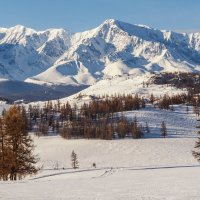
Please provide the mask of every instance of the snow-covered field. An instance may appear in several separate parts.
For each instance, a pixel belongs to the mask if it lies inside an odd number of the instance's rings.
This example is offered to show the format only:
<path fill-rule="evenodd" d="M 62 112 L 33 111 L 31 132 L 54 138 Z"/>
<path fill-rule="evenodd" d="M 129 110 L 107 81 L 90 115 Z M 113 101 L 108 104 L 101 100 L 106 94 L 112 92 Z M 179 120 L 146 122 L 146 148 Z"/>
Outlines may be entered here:
<path fill-rule="evenodd" d="M 13 182 L 0 182 L 0 199 L 14 199 L 19 200 L 23 199 L 40 200 L 58 200 L 68 199 L 73 200 L 78 199 L 91 200 L 89 199 L 102 200 L 100 199 L 113 200 L 117 199 L 134 200 L 200 200 L 200 168 L 198 163 L 193 157 L 191 153 L 197 136 L 195 127 L 198 123 L 191 109 L 187 115 L 185 106 L 175 106 L 175 111 L 164 111 L 156 110 L 149 106 L 148 108 L 138 111 L 127 112 L 126 116 L 130 118 L 137 116 L 138 122 L 143 123 L 148 122 L 150 127 L 151 133 L 145 136 L 145 138 L 136 140 L 130 139 L 106 141 L 107 140 L 87 140 L 83 139 L 77 140 L 67 140 L 63 139 L 58 136 L 42 137 L 38 138 L 34 136 L 34 141 L 36 146 L 35 153 L 39 155 L 40 159 L 38 165 L 44 167 L 36 176 L 26 178 L 25 180 Z M 80 168 L 76 170 L 71 169 L 70 156 L 73 149 L 77 153 L 79 162 Z M 160 138 L 160 124 L 164 120 L 167 124 L 168 138 Z M 96 168 L 92 167 L 92 163 L 96 163 Z"/>
<path fill-rule="evenodd" d="M 50 200 L 62 200 L 66 199 L 73 200 L 81 199 L 88 200 L 99 200 L 103 199 L 108 200 L 159 200 L 199 200 L 200 196 L 200 188 L 199 184 L 200 178 L 199 174 L 200 170 L 199 167 L 192 167 L 165 168 L 147 169 L 107 169 L 88 171 L 83 171 L 74 173 L 72 172 L 66 172 L 60 175 L 22 182 L 18 182 L 14 184 L 6 183 L 1 184 L 1 199 L 15 199 Z"/>

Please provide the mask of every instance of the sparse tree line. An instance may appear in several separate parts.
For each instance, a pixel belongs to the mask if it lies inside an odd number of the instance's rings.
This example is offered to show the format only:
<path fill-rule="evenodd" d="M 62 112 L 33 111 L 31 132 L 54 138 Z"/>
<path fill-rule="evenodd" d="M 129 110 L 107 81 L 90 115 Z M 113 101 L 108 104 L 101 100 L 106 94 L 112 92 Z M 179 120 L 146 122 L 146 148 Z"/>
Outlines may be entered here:
<path fill-rule="evenodd" d="M 115 119 L 103 118 L 96 121 L 95 122 L 88 118 L 83 118 L 85 119 L 79 122 L 77 121 L 73 121 L 65 124 L 60 134 L 64 138 L 70 139 L 73 138 L 78 138 L 97 139 L 95 138 L 102 139 L 111 140 L 115 138 L 123 138 L 127 137 L 137 139 L 143 137 L 144 134 L 143 129 L 137 121 L 136 117 L 133 122 L 131 122 L 123 117 L 119 119 Z"/>
<path fill-rule="evenodd" d="M 28 131 L 34 132 L 38 137 L 43 136 L 59 134 L 63 137 L 68 139 L 75 138 L 82 138 L 93 139 L 97 138 L 102 139 L 109 139 L 130 137 L 131 138 L 140 138 L 144 136 L 144 133 L 148 133 L 150 130 L 147 123 L 144 127 L 137 121 L 136 117 L 133 121 L 127 119 L 123 114 L 124 111 L 139 110 L 137 109 L 145 108 L 147 99 L 145 100 L 137 95 L 134 96 L 130 95 L 116 95 L 111 98 L 105 97 L 100 97 L 97 99 L 91 100 L 90 102 L 79 107 L 75 103 L 72 107 L 69 103 L 61 104 L 59 100 L 54 105 L 51 101 L 47 102 L 42 108 L 38 105 L 29 105 L 28 112 L 23 111 L 24 113 Z M 179 104 L 186 103 L 195 105 L 194 110 L 195 113 L 199 113 L 200 96 L 196 95 L 186 94 L 175 95 L 170 97 L 166 95 L 157 100 L 152 94 L 150 97 L 149 102 L 161 109 L 169 109 L 173 110 L 173 104 Z M 3 116 L 7 113 L 3 110 Z"/>
<path fill-rule="evenodd" d="M 200 74 L 198 73 L 190 73 L 180 72 L 177 72 L 173 73 L 162 73 L 155 75 L 150 79 L 149 83 L 159 84 L 164 85 L 164 84 L 182 89 L 188 89 L 186 90 L 190 93 L 196 94 L 200 93 Z"/>
<path fill-rule="evenodd" d="M 170 95 L 172 96 L 166 95 L 166 94 L 159 98 L 154 97 L 154 96 L 152 93 L 150 96 L 149 102 L 155 105 L 153 106 L 156 107 L 160 109 L 162 109 L 174 111 L 174 109 L 173 105 L 184 104 L 193 106 L 194 110 L 196 109 L 197 110 L 193 112 L 196 114 L 198 114 L 198 110 L 200 107 L 200 95 L 198 94 L 191 94 L 181 93 L 183 94 Z"/>
<path fill-rule="evenodd" d="M 30 105 L 28 111 L 28 126 L 30 131 L 34 131 L 37 136 L 53 134 L 60 134 L 62 137 L 70 139 L 71 138 L 91 138 L 108 139 L 129 137 L 136 138 L 140 138 L 144 135 L 141 127 L 139 123 L 135 120 L 132 122 L 123 116 L 123 111 L 132 110 L 138 110 L 145 107 L 145 102 L 143 98 L 138 97 L 138 95 L 132 96 L 133 95 L 122 96 L 115 96 L 111 98 L 103 98 L 96 100 L 92 100 L 89 104 L 84 103 L 83 105 L 79 107 L 75 104 L 72 107 L 68 102 L 65 104 L 61 104 L 59 100 L 54 104 L 51 102 L 47 102 L 43 107 Z"/>
<path fill-rule="evenodd" d="M 59 100 L 54 105 L 51 101 L 47 102 L 42 108 L 38 105 L 29 105 L 26 119 L 27 129 L 33 132 L 38 136 L 45 136 L 58 134 L 67 139 L 76 139 L 80 138 L 93 139 L 104 139 L 109 140 L 117 138 L 121 138 L 121 139 L 126 137 L 135 139 L 142 138 L 145 133 L 149 133 L 150 131 L 148 123 L 142 126 L 138 121 L 136 117 L 132 120 L 125 118 L 123 112 L 125 111 L 138 110 L 146 106 L 145 100 L 137 95 L 134 96 L 130 95 L 118 95 L 111 98 L 106 97 L 93 100 L 86 104 L 85 103 L 79 107 L 75 103 L 72 107 L 69 103 L 61 104 Z M 159 108 L 168 109 L 167 104 L 174 102 L 179 102 L 175 99 L 186 97 L 179 95 L 171 97 L 165 96 L 160 100 L 158 105 L 163 105 Z M 149 101 L 153 104 L 156 100 L 152 94 Z M 161 136 L 163 136 L 162 131 L 161 132 Z"/>

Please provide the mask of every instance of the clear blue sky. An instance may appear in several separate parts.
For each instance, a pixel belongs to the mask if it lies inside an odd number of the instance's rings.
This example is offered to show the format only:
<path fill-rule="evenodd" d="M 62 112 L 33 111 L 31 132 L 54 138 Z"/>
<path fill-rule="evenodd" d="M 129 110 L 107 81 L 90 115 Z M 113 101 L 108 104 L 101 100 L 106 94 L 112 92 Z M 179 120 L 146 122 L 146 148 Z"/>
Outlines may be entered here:
<path fill-rule="evenodd" d="M 200 31 L 200 0 L 0 0 L 0 27 L 10 27 L 19 24 L 34 28 L 37 30 L 43 30 L 49 28 L 64 28 L 74 32 L 86 30 L 97 26 L 102 23 L 105 19 L 112 18 L 135 24 L 144 24 L 155 28 L 176 30 L 181 31 Z"/>

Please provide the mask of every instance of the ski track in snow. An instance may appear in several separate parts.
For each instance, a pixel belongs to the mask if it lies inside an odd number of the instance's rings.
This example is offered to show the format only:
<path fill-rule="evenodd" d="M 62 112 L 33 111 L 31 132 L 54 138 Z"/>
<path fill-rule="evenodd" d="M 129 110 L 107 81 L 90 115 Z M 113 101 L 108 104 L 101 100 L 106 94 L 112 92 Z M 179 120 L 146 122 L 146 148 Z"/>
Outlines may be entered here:
<path fill-rule="evenodd" d="M 65 171 L 65 169 L 62 173 L 62 170 L 53 170 L 55 171 L 59 171 L 56 173 L 50 173 L 46 175 L 40 176 L 34 178 L 26 179 L 29 181 L 44 179 L 52 177 L 66 175 L 70 175 L 76 173 L 86 173 L 91 172 L 102 171 L 104 172 L 100 175 L 96 177 L 91 177 L 94 178 L 105 178 L 119 172 L 124 171 L 135 171 L 152 170 L 169 169 L 186 168 L 200 168 L 200 165 L 184 165 L 180 166 L 150 166 L 132 167 L 122 167 L 104 168 L 90 169 L 86 169 L 70 171 Z"/>

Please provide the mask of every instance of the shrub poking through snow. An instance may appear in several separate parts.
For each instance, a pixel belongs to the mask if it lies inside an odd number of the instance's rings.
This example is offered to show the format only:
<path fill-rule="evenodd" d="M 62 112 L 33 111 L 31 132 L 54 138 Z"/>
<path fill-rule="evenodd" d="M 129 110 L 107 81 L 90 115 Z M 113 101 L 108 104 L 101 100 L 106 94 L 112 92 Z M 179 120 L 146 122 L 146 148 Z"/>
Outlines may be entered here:
<path fill-rule="evenodd" d="M 163 121 L 161 125 L 161 136 L 165 138 L 167 135 L 167 130 L 165 122 Z"/>

